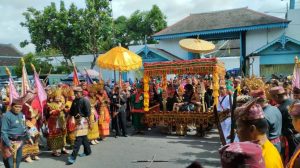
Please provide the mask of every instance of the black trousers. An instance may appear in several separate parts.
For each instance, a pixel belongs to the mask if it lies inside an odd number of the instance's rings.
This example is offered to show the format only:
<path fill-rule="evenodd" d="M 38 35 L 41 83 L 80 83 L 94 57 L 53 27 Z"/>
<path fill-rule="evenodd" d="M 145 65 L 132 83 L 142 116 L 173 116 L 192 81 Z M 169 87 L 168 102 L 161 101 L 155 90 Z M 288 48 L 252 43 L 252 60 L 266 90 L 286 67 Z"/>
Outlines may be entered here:
<path fill-rule="evenodd" d="M 88 136 L 78 136 L 75 141 L 73 151 L 71 155 L 73 158 L 75 160 L 77 156 L 80 149 L 80 146 L 83 145 L 84 149 L 84 154 L 89 155 L 90 155 L 92 151 L 91 150 L 88 138 L 86 137 Z"/>
<path fill-rule="evenodd" d="M 126 120 L 127 122 L 126 117 L 127 116 L 126 111 L 123 111 L 119 113 L 118 116 L 118 125 L 119 127 L 122 131 L 122 135 L 127 135 L 127 133 Z"/>
<path fill-rule="evenodd" d="M 20 164 L 22 160 L 22 147 L 20 147 L 17 151 L 16 163 L 16 167 L 19 168 Z M 5 168 L 13 168 L 13 156 L 10 157 L 6 159 L 3 159 L 3 162 L 5 166 Z"/>
<path fill-rule="evenodd" d="M 112 115 L 112 130 L 113 128 L 116 132 L 116 135 L 119 136 L 120 134 L 120 130 L 119 126 L 118 117 L 119 114 L 118 114 L 115 116 Z"/>

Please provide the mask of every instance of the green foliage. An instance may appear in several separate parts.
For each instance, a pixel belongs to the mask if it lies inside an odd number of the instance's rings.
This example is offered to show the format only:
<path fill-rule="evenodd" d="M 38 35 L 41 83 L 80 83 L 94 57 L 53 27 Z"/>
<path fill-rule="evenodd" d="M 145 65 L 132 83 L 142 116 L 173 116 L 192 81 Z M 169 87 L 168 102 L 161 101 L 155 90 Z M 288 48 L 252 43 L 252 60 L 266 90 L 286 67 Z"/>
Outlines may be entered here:
<path fill-rule="evenodd" d="M 64 62 L 62 65 L 58 66 L 56 66 L 52 72 L 52 74 L 70 74 L 73 70 L 73 68 L 69 66 L 66 66 Z"/>
<path fill-rule="evenodd" d="M 145 38 L 146 36 L 147 43 L 152 44 L 157 42 L 151 37 L 154 33 L 155 33 L 167 27 L 166 17 L 162 12 L 157 5 L 153 5 L 152 9 L 149 11 L 140 11 L 138 10 L 133 13 L 128 19 L 126 17 L 122 16 L 118 18 L 114 21 L 115 25 L 116 33 L 116 39 L 120 41 L 117 41 L 123 45 L 127 46 L 130 44 L 139 45 L 137 44 L 142 44 L 145 42 Z"/>
<path fill-rule="evenodd" d="M 37 72 L 41 74 L 48 74 L 52 66 L 49 62 L 48 60 L 42 61 L 41 60 L 37 58 L 37 56 L 31 53 L 29 53 L 23 57 L 25 64 L 25 65 L 28 75 L 33 75 L 33 71 L 31 67 L 31 65 L 32 63 L 35 67 Z M 20 60 L 18 64 L 14 69 L 17 76 L 20 77 L 22 76 L 22 64 Z"/>
<path fill-rule="evenodd" d="M 112 36 L 112 25 L 113 21 L 110 15 L 111 14 L 111 10 L 110 5 L 108 0 L 86 0 L 86 8 L 85 8 L 83 17 L 84 19 L 84 31 L 83 33 L 86 39 L 86 51 L 94 55 L 94 58 L 91 64 L 91 69 L 95 66 L 95 62 L 100 50 L 106 50 L 111 48 L 112 47 L 111 43 L 107 43 L 107 41 L 110 41 Z"/>
<path fill-rule="evenodd" d="M 70 5 L 69 9 L 66 9 L 63 1 L 61 1 L 59 10 L 53 1 L 50 6 L 45 7 L 43 11 L 39 11 L 33 8 L 28 8 L 26 12 L 22 13 L 25 17 L 25 22 L 21 23 L 22 26 L 28 28 L 31 37 L 31 41 L 36 47 L 36 52 L 41 52 L 46 51 L 50 49 L 58 50 L 64 56 L 66 60 L 71 60 L 72 56 L 81 54 L 85 48 L 85 36 L 81 33 L 84 32 L 84 27 L 82 26 L 84 22 L 84 18 L 82 17 L 83 11 L 82 9 L 77 9 L 77 7 L 73 4 Z M 19 45 L 24 46 L 30 42 L 25 40 Z"/>
<path fill-rule="evenodd" d="M 117 44 L 121 44 L 121 46 L 126 47 L 128 47 L 131 41 L 131 39 L 129 35 L 129 31 L 130 32 L 127 26 L 128 19 L 124 16 L 121 16 L 114 20 L 114 26 L 115 42 Z"/>
<path fill-rule="evenodd" d="M 85 0 L 86 6 L 84 9 L 79 9 L 72 3 L 69 8 L 66 8 L 64 3 L 62 0 L 58 8 L 54 2 L 40 11 L 33 8 L 29 8 L 23 14 L 25 18 L 25 22 L 20 23 L 23 27 L 27 27 L 31 38 L 31 41 L 26 40 L 20 43 L 21 48 L 32 42 L 36 47 L 37 56 L 50 56 L 62 54 L 66 60 L 66 64 L 59 67 L 54 71 L 68 72 L 70 68 L 64 66 L 69 66 L 73 56 L 87 53 L 95 55 L 90 68 L 94 68 L 97 55 L 108 50 L 120 43 L 123 47 L 127 47 L 132 44 L 143 44 L 145 41 L 145 36 L 148 43 L 157 43 L 150 36 L 163 29 L 167 26 L 165 15 L 161 11 L 158 6 L 154 5 L 150 11 L 142 12 L 138 10 L 133 13 L 129 18 L 122 16 L 113 21 L 111 14 L 111 9 L 109 4 L 109 0 Z"/>
<path fill-rule="evenodd" d="M 42 57 L 57 56 L 61 55 L 60 51 L 59 50 L 50 48 L 51 49 L 49 49 L 36 53 L 36 55 Z"/>

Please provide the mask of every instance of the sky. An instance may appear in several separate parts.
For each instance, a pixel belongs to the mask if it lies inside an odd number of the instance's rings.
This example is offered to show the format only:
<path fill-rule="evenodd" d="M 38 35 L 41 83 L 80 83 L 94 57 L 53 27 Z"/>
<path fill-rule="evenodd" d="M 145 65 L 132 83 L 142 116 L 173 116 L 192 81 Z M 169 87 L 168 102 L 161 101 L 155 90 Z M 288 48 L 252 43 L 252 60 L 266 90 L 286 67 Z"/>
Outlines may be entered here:
<path fill-rule="evenodd" d="M 113 16 L 115 18 L 122 15 L 129 17 L 136 10 L 146 11 L 151 9 L 154 4 L 158 5 L 167 18 L 168 26 L 173 24 L 187 16 L 193 13 L 198 13 L 222 10 L 246 7 L 275 16 L 284 16 L 282 12 L 286 12 L 286 6 L 289 0 L 112 0 Z M 0 0 L 0 44 L 12 44 L 24 54 L 35 51 L 35 47 L 31 44 L 23 48 L 19 47 L 20 42 L 26 40 L 30 41 L 30 36 L 26 27 L 23 27 L 19 24 L 25 20 L 22 13 L 26 11 L 28 7 L 33 7 L 39 10 L 43 10 L 44 7 L 50 5 L 51 1 L 59 5 L 60 0 Z M 84 8 L 85 4 L 85 0 L 63 0 L 68 7 L 72 2 L 80 8 Z M 296 0 L 296 7 L 300 5 L 300 0 Z"/>

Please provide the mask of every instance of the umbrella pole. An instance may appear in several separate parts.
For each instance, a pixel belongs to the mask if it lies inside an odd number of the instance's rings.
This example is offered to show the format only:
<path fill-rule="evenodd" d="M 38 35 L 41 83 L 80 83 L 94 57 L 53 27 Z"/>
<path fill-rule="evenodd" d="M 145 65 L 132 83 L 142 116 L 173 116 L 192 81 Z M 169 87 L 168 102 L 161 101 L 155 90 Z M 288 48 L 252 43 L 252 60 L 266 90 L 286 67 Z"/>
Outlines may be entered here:
<path fill-rule="evenodd" d="M 122 83 L 121 71 L 119 71 L 119 102 L 121 105 L 121 97 L 122 85 L 121 87 Z"/>
<path fill-rule="evenodd" d="M 116 71 L 114 69 L 114 84 L 116 84 Z"/>

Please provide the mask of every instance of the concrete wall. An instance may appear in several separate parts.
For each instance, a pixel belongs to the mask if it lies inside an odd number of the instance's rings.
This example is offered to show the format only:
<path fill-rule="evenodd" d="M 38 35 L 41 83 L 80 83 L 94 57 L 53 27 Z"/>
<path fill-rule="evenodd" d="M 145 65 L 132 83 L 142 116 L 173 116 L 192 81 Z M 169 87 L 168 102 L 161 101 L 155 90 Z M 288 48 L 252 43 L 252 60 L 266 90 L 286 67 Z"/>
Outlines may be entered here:
<path fill-rule="evenodd" d="M 246 55 L 248 55 L 260 48 L 276 39 L 282 35 L 284 31 L 285 30 L 277 28 L 275 29 L 271 29 L 267 30 L 267 29 L 260 30 L 248 31 L 246 34 Z"/>
<path fill-rule="evenodd" d="M 291 21 L 289 25 L 287 30 L 286 31 L 286 35 L 290 37 L 299 41 L 300 41 L 300 30 L 299 32 L 300 28 L 300 9 L 295 9 L 293 10 L 289 10 L 288 15 L 288 20 L 292 20 Z"/>
<path fill-rule="evenodd" d="M 184 50 L 179 46 L 179 41 L 182 39 L 177 39 L 177 38 L 175 39 L 171 39 L 161 40 L 160 39 L 159 44 L 156 45 L 156 47 L 164 50 L 176 56 L 184 59 L 188 59 L 188 52 Z"/>
<path fill-rule="evenodd" d="M 249 74 L 250 76 L 254 75 L 256 76 L 260 76 L 260 56 L 251 56 L 253 57 L 249 57 L 249 63 L 253 65 L 250 65 Z"/>
<path fill-rule="evenodd" d="M 90 69 L 91 63 L 93 60 L 93 55 L 81 55 L 77 56 L 74 56 L 73 58 L 73 62 L 74 62 L 76 66 L 79 71 L 83 71 L 84 69 L 85 68 Z M 55 67 L 56 66 L 60 66 L 61 64 L 61 62 L 65 61 L 63 57 L 62 56 L 59 56 L 55 57 L 49 57 L 53 60 L 49 62 Z M 113 79 L 114 78 L 114 74 L 113 71 L 102 69 L 101 68 L 102 75 L 105 80 L 109 79 Z M 93 70 L 100 71 L 99 67 L 96 65 Z M 43 60 L 45 60 L 45 58 L 40 58 Z M 118 78 L 118 73 L 117 76 Z"/>
<path fill-rule="evenodd" d="M 223 62 L 225 66 L 226 70 L 234 69 L 235 68 L 239 68 L 240 66 L 240 57 L 238 56 L 236 57 L 219 57 L 219 60 Z"/>
<path fill-rule="evenodd" d="M 248 55 L 263 46 L 271 42 L 282 35 L 285 32 L 287 36 L 288 36 L 299 41 L 300 41 L 300 9 L 295 9 L 293 10 L 289 10 L 288 13 L 288 20 L 290 20 L 291 21 L 286 29 L 279 28 L 266 30 L 262 30 L 248 31 L 246 35 L 246 54 Z"/>

